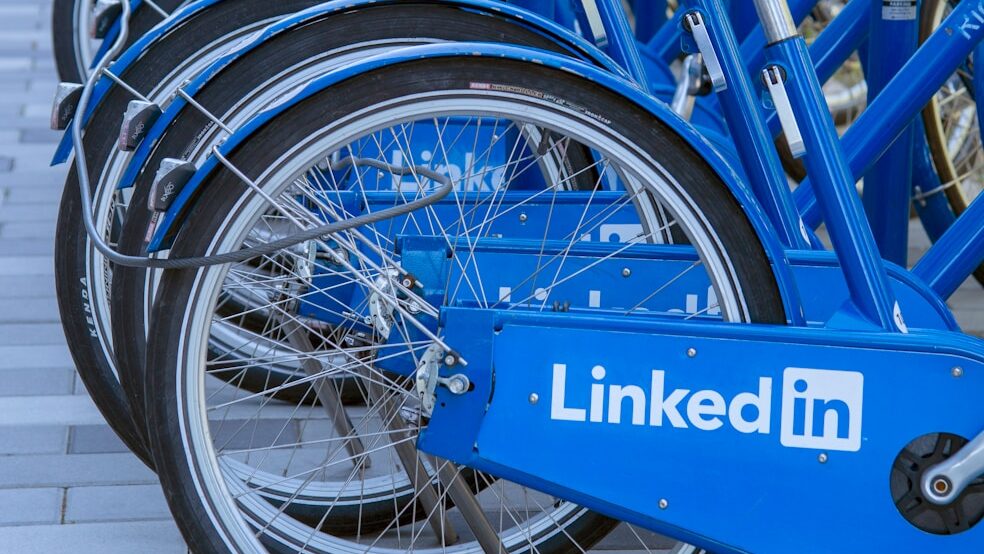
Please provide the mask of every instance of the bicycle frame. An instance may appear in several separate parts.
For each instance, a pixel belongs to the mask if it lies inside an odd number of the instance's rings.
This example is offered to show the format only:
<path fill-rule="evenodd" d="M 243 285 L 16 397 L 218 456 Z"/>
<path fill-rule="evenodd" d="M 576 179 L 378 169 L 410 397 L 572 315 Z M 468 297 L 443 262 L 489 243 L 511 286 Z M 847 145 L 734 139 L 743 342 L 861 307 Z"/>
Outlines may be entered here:
<path fill-rule="evenodd" d="M 770 31 L 769 63 L 785 69 L 785 86 L 803 137 L 819 211 L 826 220 L 853 302 L 822 329 L 710 324 L 587 314 L 551 314 L 453 307 L 442 310 L 445 338 L 469 363 L 442 367 L 443 375 L 466 374 L 474 387 L 472 392 L 437 391 L 437 409 L 417 445 L 424 451 L 518 482 L 717 552 L 862 551 L 877 547 L 898 551 L 976 551 L 984 542 L 984 526 L 947 536 L 925 533 L 902 519 L 887 485 L 897 453 L 914 439 L 943 430 L 974 438 L 982 431 L 978 398 L 984 388 L 984 342 L 960 333 L 905 328 L 854 186 L 852 171 L 836 133 L 808 55 L 781 3 L 762 0 L 758 7 L 781 23 Z M 962 5 L 884 90 L 915 85 L 913 97 L 880 96 L 869 119 L 878 121 L 888 113 L 916 115 L 925 100 L 984 36 L 973 15 L 984 17 L 984 3 Z M 934 247 L 916 272 L 939 291 L 980 262 L 984 247 L 984 203 L 978 199 Z M 717 0 L 696 1 L 718 49 L 734 48 L 734 40 Z M 908 124 L 907 118 L 864 140 L 880 154 Z M 729 93 L 742 74 L 727 75 Z M 964 20 L 975 27 L 957 35 Z M 936 67 L 924 67 L 934 51 Z"/>

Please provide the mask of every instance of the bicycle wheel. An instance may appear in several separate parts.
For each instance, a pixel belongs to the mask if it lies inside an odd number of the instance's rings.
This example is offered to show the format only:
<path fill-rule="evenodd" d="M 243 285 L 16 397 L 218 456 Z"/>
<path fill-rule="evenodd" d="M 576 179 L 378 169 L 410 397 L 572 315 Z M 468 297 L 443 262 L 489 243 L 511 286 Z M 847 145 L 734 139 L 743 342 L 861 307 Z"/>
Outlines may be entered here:
<path fill-rule="evenodd" d="M 621 246 L 658 241 L 694 253 L 700 257 L 681 271 L 705 274 L 716 299 L 705 309 L 682 317 L 782 323 L 786 321 L 768 260 L 740 206 L 696 152 L 650 114 L 583 78 L 530 63 L 473 57 L 410 62 L 360 75 L 306 100 L 269 122 L 229 157 L 252 182 L 246 186 L 231 170 L 214 171 L 171 250 L 174 257 L 232 250 L 351 215 L 345 197 L 353 192 L 363 212 L 415 198 L 435 185 L 421 183 L 426 167 L 443 173 L 456 184 L 445 210 L 430 208 L 254 259 L 252 266 L 278 268 L 272 276 L 250 284 L 269 289 L 259 297 L 274 315 L 267 331 L 293 344 L 295 364 L 313 363 L 307 382 L 291 384 L 316 393 L 324 377 L 341 372 L 368 383 L 365 407 L 347 407 L 348 431 L 322 406 L 286 405 L 265 395 L 247 394 L 209 376 L 215 360 L 209 352 L 210 338 L 224 290 L 238 287 L 251 275 L 231 266 L 164 272 L 154 309 L 148 351 L 147 388 L 157 465 L 173 512 L 193 551 L 362 552 L 391 549 L 483 551 L 476 539 L 490 525 L 505 551 L 572 551 L 589 547 L 601 526 L 596 517 L 571 504 L 480 474 L 484 486 L 470 489 L 484 516 L 466 511 L 460 496 L 451 501 L 459 469 L 400 451 L 427 421 L 410 379 L 390 371 L 399 360 L 418 362 L 431 343 L 411 335 L 411 311 L 438 309 L 399 284 L 382 285 L 399 266 L 397 234 L 430 234 L 468 267 L 478 241 L 502 236 L 515 215 L 503 202 L 547 196 L 548 211 L 515 232 L 540 253 L 536 267 L 516 281 L 537 280 L 549 258 L 539 247 L 557 239 L 568 249 L 605 224 L 629 212 L 636 222 Z M 475 268 L 446 283 L 443 304 L 472 299 L 483 306 L 506 302 L 514 309 L 551 310 L 550 290 L 569 276 L 555 262 L 529 298 L 486 297 L 482 271 Z M 579 145 L 593 152 L 598 178 L 588 191 L 576 187 L 555 156 Z M 388 515 L 389 523 L 371 520 L 348 535 L 323 531 L 346 496 L 367 513 Z M 639 304 L 626 309 L 673 316 L 671 283 L 634 291 Z M 285 514 L 291 502 L 321 491 L 335 492 L 317 521 L 305 521 Z M 371 290 L 397 309 L 392 332 L 366 328 L 365 305 L 373 305 Z M 409 484 L 419 468 L 445 468 L 445 480 L 428 478 L 418 492 Z M 550 217 L 560 204 L 581 210 L 581 217 Z M 394 163 L 410 170 L 400 178 L 378 169 Z M 263 496 L 273 487 L 287 499 L 277 507 Z M 615 197 L 608 213 L 592 200 L 606 194 Z M 252 350 L 251 364 L 270 363 L 267 351 Z M 453 545 L 445 532 L 451 524 L 463 534 Z M 273 418 L 273 432 L 261 437 L 260 425 Z"/>
<path fill-rule="evenodd" d="M 129 405 L 120 384 L 112 347 L 109 292 L 113 269 L 91 243 L 83 225 L 76 168 L 74 163 L 67 178 L 59 210 L 56 235 L 60 238 L 55 247 L 56 287 L 61 322 L 79 375 L 106 420 L 132 451 L 149 464 L 150 459 L 141 430 L 134 423 Z M 193 75 L 242 36 L 288 13 L 313 5 L 314 1 L 286 1 L 273 3 L 260 0 L 238 0 L 219 3 L 196 14 L 163 37 L 119 77 L 154 101 L 162 103 L 186 79 Z M 123 115 L 132 95 L 121 87 L 114 87 L 96 108 L 84 136 L 97 227 L 111 244 L 118 240 L 124 211 L 128 202 L 127 194 L 117 190 L 116 184 L 130 155 L 118 150 L 117 143 Z"/>
<path fill-rule="evenodd" d="M 54 0 L 52 7 L 52 31 L 53 53 L 59 78 L 64 82 L 83 83 L 89 74 L 100 47 L 100 41 L 91 38 L 90 30 L 93 2 L 89 0 Z M 146 32 L 166 17 L 145 5 L 136 9 L 130 20 L 130 36 L 127 43 L 132 44 Z M 157 0 L 156 5 L 169 14 L 185 3 L 187 0 Z"/>
<path fill-rule="evenodd" d="M 969 57 L 965 64 L 957 70 L 923 110 L 922 115 L 932 159 L 951 208 L 958 217 L 984 189 L 984 156 L 973 82 L 974 61 Z M 925 41 L 940 25 L 956 4 L 951 0 L 926 0 L 921 7 L 920 42 Z M 980 266 L 974 273 L 977 280 L 984 285 L 984 266 Z M 924 195 L 941 191 L 923 191 Z"/>
<path fill-rule="evenodd" d="M 220 72 L 195 96 L 200 105 L 234 128 L 278 99 L 285 92 L 314 75 L 322 74 L 342 63 L 393 48 L 439 41 L 491 41 L 528 46 L 564 54 L 564 47 L 535 29 L 498 15 L 428 2 L 406 2 L 396 5 L 380 6 L 326 15 L 273 38 Z M 118 267 L 113 273 L 111 310 L 115 351 L 123 385 L 138 420 L 143 420 L 144 368 L 147 320 L 153 301 L 154 271 Z M 168 157 L 179 157 L 199 164 L 225 135 L 204 113 L 187 106 L 162 136 L 136 182 L 133 202 L 127 211 L 118 247 L 122 253 L 146 255 L 146 236 L 154 214 L 145 207 L 157 167 Z M 236 369 L 222 375 L 240 387 L 253 392 L 276 388 L 276 396 L 290 402 L 298 401 L 305 391 L 280 385 L 304 373 L 289 364 L 270 364 L 259 368 L 230 363 Z M 230 324 L 227 334 L 213 336 L 213 349 L 231 355 L 237 352 L 235 326 Z M 343 385 L 340 392 L 345 402 L 361 402 L 363 392 Z M 249 324 L 253 317 L 244 319 L 243 324 Z"/>

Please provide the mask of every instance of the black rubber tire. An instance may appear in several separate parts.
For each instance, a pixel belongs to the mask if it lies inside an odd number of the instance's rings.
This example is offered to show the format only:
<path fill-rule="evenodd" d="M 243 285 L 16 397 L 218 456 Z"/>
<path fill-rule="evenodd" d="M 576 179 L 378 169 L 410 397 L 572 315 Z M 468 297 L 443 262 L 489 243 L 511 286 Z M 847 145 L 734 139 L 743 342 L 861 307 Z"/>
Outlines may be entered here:
<path fill-rule="evenodd" d="M 110 425 L 127 445 L 146 463 L 151 464 L 146 445 L 143 419 L 135 420 L 114 368 L 115 361 L 102 345 L 99 337 L 94 335 L 90 320 L 90 309 L 87 276 L 88 241 L 82 218 L 78 176 L 74 163 L 67 177 L 59 211 L 56 236 L 63 238 L 56 243 L 55 255 L 57 295 L 60 315 L 76 368 L 90 395 Z M 314 0 L 282 0 L 275 2 L 264 0 L 227 0 L 202 11 L 163 37 L 125 72 L 121 77 L 139 91 L 146 92 L 162 82 L 178 61 L 194 56 L 218 37 L 231 33 L 246 24 L 274 20 L 278 17 L 316 4 Z M 122 116 L 132 96 L 120 87 L 114 87 L 95 110 L 84 137 L 91 183 L 95 184 L 110 154 L 116 147 Z"/>
<path fill-rule="evenodd" d="M 557 42 L 513 20 L 426 1 L 364 8 L 357 11 L 332 14 L 275 37 L 223 70 L 196 96 L 196 100 L 213 113 L 224 114 L 241 99 L 243 90 L 251 90 L 296 64 L 353 43 L 409 37 L 453 41 L 481 40 L 523 45 L 561 53 L 567 53 Z M 117 268 L 114 272 L 111 304 L 115 351 L 121 380 L 137 420 L 143 421 L 146 308 L 144 301 L 144 291 L 150 271 L 131 268 Z M 133 197 L 125 218 L 118 248 L 123 254 L 146 255 L 146 237 L 152 214 L 147 208 L 147 198 L 157 169 L 164 158 L 186 158 L 205 132 L 215 124 L 194 108 L 185 108 L 160 139 L 136 181 Z M 241 372 L 236 376 L 235 385 L 246 390 L 257 392 L 270 387 L 271 380 L 286 379 L 267 371 Z M 277 398 L 294 402 L 307 395 L 307 387 L 292 387 L 281 390 Z M 345 384 L 341 391 L 345 402 L 360 402 L 364 396 L 358 388 Z M 595 183 L 588 175 L 586 182 Z"/>
<path fill-rule="evenodd" d="M 642 108 L 577 76 L 530 63 L 488 58 L 458 58 L 410 62 L 360 75 L 313 96 L 285 112 L 257 132 L 230 156 L 233 162 L 250 177 L 257 176 L 288 148 L 314 133 L 327 122 L 398 96 L 444 89 L 467 90 L 471 82 L 492 82 L 510 86 L 514 90 L 534 90 L 563 99 L 565 105 L 585 106 L 588 113 L 601 113 L 621 135 L 641 146 L 675 177 L 712 228 L 726 231 L 717 236 L 735 269 L 752 321 L 784 325 L 786 319 L 771 265 L 745 212 L 721 180 L 684 140 Z M 179 365 L 176 345 L 189 339 L 185 326 L 186 311 L 193 303 L 200 270 L 165 271 L 151 320 L 146 393 L 150 405 L 151 438 L 159 470 L 174 516 L 193 552 L 229 552 L 211 518 L 211 499 L 203 498 L 182 432 L 189 427 L 181 410 L 184 368 Z M 242 193 L 241 180 L 223 168 L 212 175 L 178 235 L 171 254 L 175 257 L 202 255 Z M 598 526 L 610 526 L 612 522 L 598 515 L 598 524 L 584 525 L 586 534 L 597 533 Z M 563 537 L 559 537 L 555 552 L 569 552 L 573 548 Z"/>
<path fill-rule="evenodd" d="M 90 4 L 92 0 L 54 0 L 52 4 L 52 40 L 56 69 L 61 81 L 77 83 L 83 83 L 85 79 L 83 69 L 80 64 L 76 43 L 76 33 L 88 34 L 88 29 L 77 29 L 75 20 L 76 6 L 80 3 Z M 161 15 L 146 6 L 140 6 L 134 12 L 131 17 L 127 47 L 139 39 L 143 34 L 161 21 Z M 157 4 L 166 11 L 171 12 L 184 2 L 184 0 L 157 0 Z"/>

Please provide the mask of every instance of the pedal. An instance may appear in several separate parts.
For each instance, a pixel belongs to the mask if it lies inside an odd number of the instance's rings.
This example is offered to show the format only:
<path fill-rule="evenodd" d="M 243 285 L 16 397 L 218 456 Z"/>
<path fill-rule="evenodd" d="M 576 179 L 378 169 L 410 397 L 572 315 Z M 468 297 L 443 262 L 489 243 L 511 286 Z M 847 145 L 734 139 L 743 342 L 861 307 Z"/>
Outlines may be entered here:
<path fill-rule="evenodd" d="M 104 39 L 115 22 L 119 18 L 122 13 L 122 0 L 98 0 L 92 8 L 90 30 L 90 34 L 93 39 Z"/>
<path fill-rule="evenodd" d="M 714 48 L 708 31 L 702 16 L 699 12 L 694 11 L 686 14 L 684 18 L 684 27 L 691 32 L 699 50 L 714 90 L 718 92 L 727 90 L 728 86 L 722 66 Z"/>
<path fill-rule="evenodd" d="M 77 111 L 78 105 L 84 86 L 77 83 L 61 82 L 57 87 L 53 103 L 50 122 L 51 129 L 59 131 L 67 129 Z"/>
<path fill-rule="evenodd" d="M 772 99 L 791 153 L 794 158 L 800 158 L 806 154 L 806 148 L 785 87 L 785 72 L 781 67 L 773 65 L 763 69 L 762 79 Z"/>
<path fill-rule="evenodd" d="M 153 211 L 162 213 L 169 210 L 174 200 L 191 178 L 197 172 L 197 168 L 193 163 L 178 159 L 166 158 L 162 162 L 156 175 L 148 201 L 148 208 Z"/>
<path fill-rule="evenodd" d="M 133 100 L 129 104 L 125 113 L 120 132 L 118 146 L 121 151 L 132 151 L 136 149 L 145 137 L 148 130 L 162 114 L 162 110 L 157 104 L 139 100 Z"/>

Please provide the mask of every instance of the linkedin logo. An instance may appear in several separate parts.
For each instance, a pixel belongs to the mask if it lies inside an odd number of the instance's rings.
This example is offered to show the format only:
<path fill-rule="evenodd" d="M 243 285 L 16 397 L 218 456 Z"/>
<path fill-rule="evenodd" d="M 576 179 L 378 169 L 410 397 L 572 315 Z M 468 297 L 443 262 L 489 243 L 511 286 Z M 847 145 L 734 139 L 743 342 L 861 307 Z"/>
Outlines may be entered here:
<path fill-rule="evenodd" d="M 781 444 L 788 447 L 857 452 L 861 447 L 863 392 L 863 374 L 855 372 L 793 368 L 786 368 L 783 375 L 781 422 Z"/>

